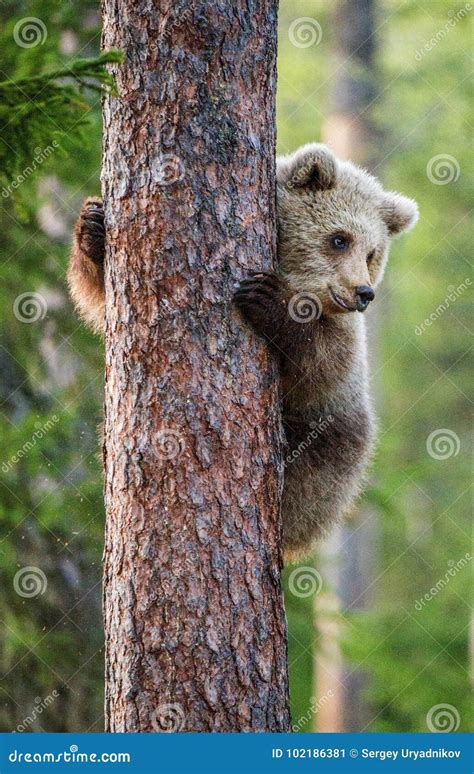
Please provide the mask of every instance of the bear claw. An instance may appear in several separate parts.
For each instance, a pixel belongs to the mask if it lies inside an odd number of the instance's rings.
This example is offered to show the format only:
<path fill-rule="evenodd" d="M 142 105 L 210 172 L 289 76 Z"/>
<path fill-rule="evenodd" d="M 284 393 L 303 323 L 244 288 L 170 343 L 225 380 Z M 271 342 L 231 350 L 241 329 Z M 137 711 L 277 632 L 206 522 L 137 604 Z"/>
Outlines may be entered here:
<path fill-rule="evenodd" d="M 95 263 L 100 266 L 103 265 L 105 250 L 105 236 L 104 213 L 103 207 L 101 202 L 90 202 L 86 207 L 82 215 L 79 234 L 79 242 L 81 250 Z"/>

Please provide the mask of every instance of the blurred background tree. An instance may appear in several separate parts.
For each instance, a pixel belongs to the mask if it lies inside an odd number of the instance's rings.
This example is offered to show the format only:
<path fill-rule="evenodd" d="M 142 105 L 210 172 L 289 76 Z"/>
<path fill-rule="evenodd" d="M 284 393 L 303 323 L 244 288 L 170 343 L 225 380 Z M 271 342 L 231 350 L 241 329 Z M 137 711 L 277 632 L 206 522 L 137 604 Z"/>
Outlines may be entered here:
<path fill-rule="evenodd" d="M 379 396 L 380 438 L 370 481 L 353 532 L 364 535 L 367 513 L 377 525 L 370 537 L 373 573 L 364 591 L 371 608 L 360 610 L 355 592 L 348 610 L 338 580 L 355 559 L 353 545 L 342 538 L 337 556 L 338 574 L 317 556 L 311 584 L 304 589 L 295 583 L 295 566 L 286 570 L 293 722 L 297 731 L 314 730 L 324 706 L 326 719 L 336 697 L 339 728 L 349 727 L 347 685 L 360 676 L 362 711 L 349 725 L 372 731 L 426 731 L 437 720 L 431 708 L 448 703 L 452 727 L 468 731 L 469 699 L 470 500 L 469 495 L 469 292 L 471 284 L 468 188 L 470 123 L 468 58 L 472 12 L 470 3 L 455 8 L 440 0 L 422 6 L 414 1 L 377 0 L 374 17 L 376 88 L 362 110 L 373 126 L 371 161 L 386 185 L 418 200 L 422 217 L 415 231 L 394 246 L 385 280 L 376 300 L 377 346 L 372 365 L 373 386 Z M 102 731 L 101 561 L 104 514 L 96 428 L 101 418 L 103 355 L 101 343 L 81 327 L 66 296 L 65 275 L 69 237 L 83 197 L 100 192 L 100 96 L 89 94 L 88 124 L 80 140 L 64 142 L 41 159 L 32 173 L 25 173 L 12 196 L 12 180 L 2 181 L 0 216 L 3 239 L 0 247 L 2 336 L 0 341 L 1 453 L 0 621 L 0 730 Z M 358 57 L 336 57 L 335 4 L 320 0 L 281 0 L 280 19 L 278 117 L 278 152 L 289 152 L 302 143 L 320 139 L 331 108 L 334 85 L 345 71 L 353 76 Z M 23 78 L 99 55 L 100 21 L 96 2 L 3 2 L 2 7 L 0 81 Z M 320 653 L 323 625 L 336 631 L 341 670 L 335 685 L 315 678 L 314 655 Z M 340 600 L 334 613 L 314 613 L 314 595 L 305 596 L 312 587 L 317 597 L 329 591 Z M 36 19 L 36 38 L 22 36 L 26 19 Z M 5 137 L 10 116 L 1 111 L 0 137 Z"/>
<path fill-rule="evenodd" d="M 380 436 L 370 484 L 360 508 L 376 512 L 375 572 L 371 587 L 360 591 L 372 594 L 371 612 L 341 614 L 339 624 L 346 627 L 342 644 L 350 675 L 364 675 L 368 720 L 358 725 L 361 731 L 427 731 L 429 710 L 439 704 L 451 704 L 452 727 L 467 731 L 469 719 L 469 603 L 471 583 L 470 553 L 469 440 L 469 294 L 471 278 L 469 259 L 469 139 L 470 133 L 468 57 L 472 14 L 468 4 L 455 9 L 439 0 L 422 7 L 414 2 L 399 3 L 380 0 L 375 5 L 374 33 L 377 44 L 377 89 L 366 109 L 380 134 L 372 156 L 378 159 L 373 167 L 387 187 L 404 192 L 419 201 L 421 220 L 414 232 L 394 245 L 388 271 L 375 305 L 379 343 L 372 364 L 372 381 L 379 396 Z M 340 76 L 338 68 L 350 75 L 358 57 L 335 62 L 334 3 L 301 1 L 280 6 L 279 152 L 284 152 L 321 134 L 334 81 Z M 322 696 L 312 693 L 309 652 L 320 644 L 311 631 L 311 601 L 286 593 L 290 627 L 290 659 L 293 690 L 293 719 L 299 730 L 317 729 Z M 305 19 L 314 33 L 295 41 L 296 19 Z M 341 568 L 351 563 L 348 546 L 343 544 L 338 559 Z M 448 582 L 423 604 L 416 604 L 435 585 L 441 586 L 449 570 Z M 322 572 L 322 588 L 332 580 Z M 355 607 L 361 593 L 351 600 Z"/>

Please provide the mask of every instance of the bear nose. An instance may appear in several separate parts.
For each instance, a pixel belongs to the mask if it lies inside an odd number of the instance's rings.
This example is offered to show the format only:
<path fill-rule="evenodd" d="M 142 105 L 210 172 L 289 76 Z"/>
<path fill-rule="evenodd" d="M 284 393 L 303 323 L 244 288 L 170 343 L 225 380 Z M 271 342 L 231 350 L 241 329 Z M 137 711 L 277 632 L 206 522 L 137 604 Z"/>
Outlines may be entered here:
<path fill-rule="evenodd" d="M 356 295 L 356 304 L 357 310 L 361 312 L 365 310 L 370 302 L 374 299 L 375 295 L 373 290 L 370 286 L 365 285 L 356 287 L 355 291 Z"/>

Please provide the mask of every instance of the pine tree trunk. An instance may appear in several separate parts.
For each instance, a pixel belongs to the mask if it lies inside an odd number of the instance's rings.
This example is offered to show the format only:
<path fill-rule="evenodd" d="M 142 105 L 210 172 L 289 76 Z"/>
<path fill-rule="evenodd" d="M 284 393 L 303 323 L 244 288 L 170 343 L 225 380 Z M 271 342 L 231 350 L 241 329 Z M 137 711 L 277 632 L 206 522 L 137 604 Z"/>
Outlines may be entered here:
<path fill-rule="evenodd" d="M 275 257 L 274 114 L 277 1 L 215 3 L 210 0 L 184 1 L 104 0 L 104 47 L 124 49 L 127 59 L 116 71 L 120 98 L 106 98 L 103 182 L 108 236 L 106 264 L 106 399 L 105 453 L 107 522 L 104 593 L 106 641 L 106 728 L 110 731 L 284 731 L 289 729 L 285 620 L 280 583 L 281 561 L 279 511 L 282 481 L 280 420 L 276 368 L 263 345 L 242 322 L 230 303 L 234 288 L 249 269 L 271 269 Z"/>

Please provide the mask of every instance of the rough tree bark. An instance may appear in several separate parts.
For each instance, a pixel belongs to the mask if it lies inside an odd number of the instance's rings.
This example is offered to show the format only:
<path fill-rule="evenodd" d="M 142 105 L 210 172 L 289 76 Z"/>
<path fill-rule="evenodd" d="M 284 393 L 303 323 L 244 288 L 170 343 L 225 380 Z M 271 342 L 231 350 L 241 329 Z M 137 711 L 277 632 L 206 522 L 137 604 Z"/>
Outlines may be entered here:
<path fill-rule="evenodd" d="M 282 482 L 281 437 L 276 368 L 263 345 L 246 327 L 232 308 L 232 291 L 249 269 L 270 269 L 275 258 L 274 115 L 277 0 L 243 1 L 104 0 L 104 47 L 123 49 L 126 61 L 115 70 L 120 98 L 105 99 L 103 184 L 108 241 L 106 259 L 106 399 L 105 451 L 107 517 L 104 595 L 106 640 L 106 728 L 110 731 L 289 731 L 285 621 L 280 582 L 281 569 L 279 507 Z"/>

